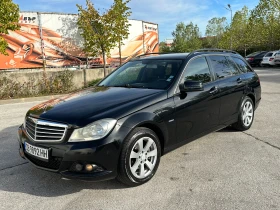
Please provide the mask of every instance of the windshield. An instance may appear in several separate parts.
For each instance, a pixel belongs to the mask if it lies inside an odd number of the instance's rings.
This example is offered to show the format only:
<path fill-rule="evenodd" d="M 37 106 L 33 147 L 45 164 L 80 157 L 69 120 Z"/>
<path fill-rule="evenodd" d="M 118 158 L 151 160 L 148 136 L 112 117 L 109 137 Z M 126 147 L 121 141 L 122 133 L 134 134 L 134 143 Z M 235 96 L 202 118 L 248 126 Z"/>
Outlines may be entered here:
<path fill-rule="evenodd" d="M 136 61 L 131 61 L 125 64 L 118 69 L 114 72 L 97 86 L 118 87 L 138 88 L 159 89 L 165 89 L 169 88 L 173 81 L 174 81 L 183 62 L 182 60 L 140 60 Z"/>

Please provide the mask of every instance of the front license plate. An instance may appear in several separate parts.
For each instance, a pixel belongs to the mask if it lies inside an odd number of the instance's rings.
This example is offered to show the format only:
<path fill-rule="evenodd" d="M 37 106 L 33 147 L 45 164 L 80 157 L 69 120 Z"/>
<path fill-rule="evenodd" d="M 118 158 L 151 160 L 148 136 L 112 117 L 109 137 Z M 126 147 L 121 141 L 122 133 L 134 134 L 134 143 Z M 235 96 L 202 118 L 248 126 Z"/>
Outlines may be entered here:
<path fill-rule="evenodd" d="M 29 154 L 34 156 L 37 157 L 41 158 L 45 160 L 48 160 L 48 155 L 49 157 L 48 150 L 49 149 L 46 149 L 34 146 L 26 142 L 25 143 L 25 151 Z"/>

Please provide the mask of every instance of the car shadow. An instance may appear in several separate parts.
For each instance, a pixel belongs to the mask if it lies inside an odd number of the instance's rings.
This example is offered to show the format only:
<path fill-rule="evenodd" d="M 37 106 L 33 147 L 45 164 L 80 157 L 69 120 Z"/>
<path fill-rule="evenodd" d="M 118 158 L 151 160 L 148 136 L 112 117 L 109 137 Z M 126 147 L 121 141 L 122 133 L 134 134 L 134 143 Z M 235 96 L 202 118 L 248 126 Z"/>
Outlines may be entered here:
<path fill-rule="evenodd" d="M 62 179 L 61 175 L 53 173 L 38 169 L 28 162 L 20 157 L 18 152 L 17 131 L 18 126 L 12 126 L 0 131 L 0 148 L 1 146 L 0 155 L 1 162 L 0 169 L 0 191 L 12 192 L 16 192 L 28 194 L 35 196 L 44 197 L 54 197 L 77 193 L 78 192 L 86 189 L 89 190 L 105 190 L 124 189 L 128 187 L 114 180 L 105 181 L 101 182 L 88 182 L 76 180 L 66 180 Z M 6 141 L 2 141 L 3 138 Z"/>
<path fill-rule="evenodd" d="M 216 132 L 223 133 L 236 132 L 240 132 L 230 126 L 229 126 L 227 127 L 226 127 Z"/>

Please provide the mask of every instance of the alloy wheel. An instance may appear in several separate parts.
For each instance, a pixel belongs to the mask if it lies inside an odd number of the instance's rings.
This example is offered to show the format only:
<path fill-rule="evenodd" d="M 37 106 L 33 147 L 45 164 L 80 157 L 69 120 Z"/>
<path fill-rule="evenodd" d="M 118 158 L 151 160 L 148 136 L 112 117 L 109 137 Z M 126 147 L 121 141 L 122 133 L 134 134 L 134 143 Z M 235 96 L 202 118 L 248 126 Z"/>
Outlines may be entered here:
<path fill-rule="evenodd" d="M 248 101 L 244 104 L 243 109 L 242 116 L 243 124 L 248 127 L 249 126 L 250 126 L 253 120 L 253 106 L 251 102 L 249 101 Z"/>
<path fill-rule="evenodd" d="M 157 153 L 158 155 L 157 147 L 155 142 L 152 138 L 148 137 L 142 137 L 135 143 L 131 151 L 129 161 L 130 170 L 131 172 L 135 177 L 139 179 L 143 179 L 149 176 L 152 172 L 156 164 L 157 160 Z"/>

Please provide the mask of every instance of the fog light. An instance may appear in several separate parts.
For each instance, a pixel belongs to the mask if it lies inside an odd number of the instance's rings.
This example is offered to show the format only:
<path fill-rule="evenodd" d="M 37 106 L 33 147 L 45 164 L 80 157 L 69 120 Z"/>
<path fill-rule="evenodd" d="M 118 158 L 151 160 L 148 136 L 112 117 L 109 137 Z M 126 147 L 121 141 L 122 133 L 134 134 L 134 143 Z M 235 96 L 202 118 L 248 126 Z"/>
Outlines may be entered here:
<path fill-rule="evenodd" d="M 92 171 L 93 170 L 93 166 L 89 164 L 88 163 L 85 167 L 86 171 Z"/>
<path fill-rule="evenodd" d="M 91 171 L 92 171 L 97 168 L 97 166 L 93 164 L 87 164 L 85 167 L 86 171 L 90 172 Z"/>
<path fill-rule="evenodd" d="M 82 171 L 83 167 L 81 164 L 77 164 L 76 163 L 75 168 L 77 171 Z"/>

